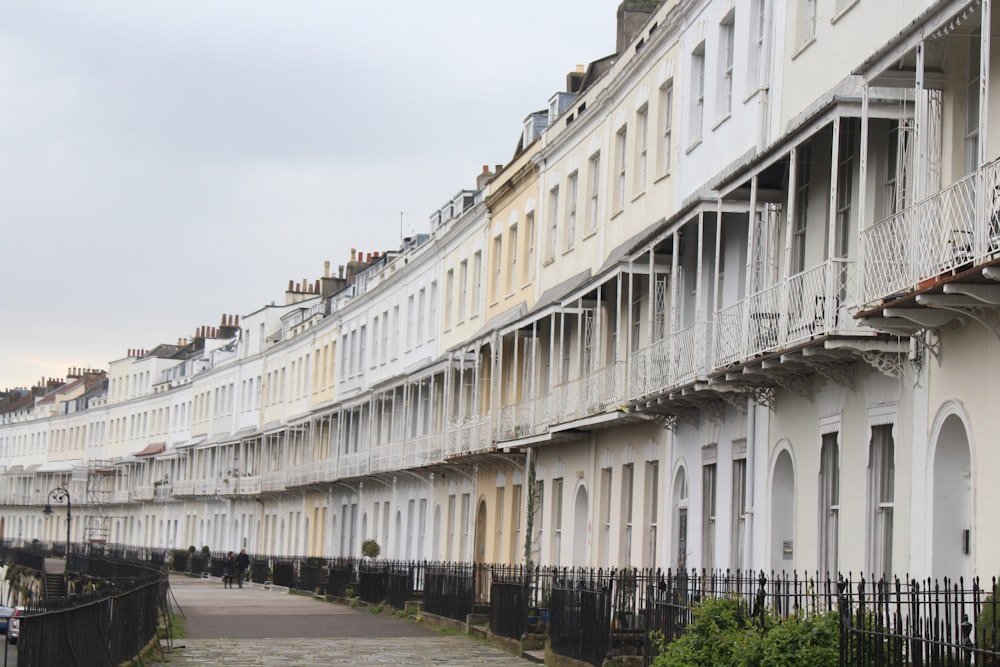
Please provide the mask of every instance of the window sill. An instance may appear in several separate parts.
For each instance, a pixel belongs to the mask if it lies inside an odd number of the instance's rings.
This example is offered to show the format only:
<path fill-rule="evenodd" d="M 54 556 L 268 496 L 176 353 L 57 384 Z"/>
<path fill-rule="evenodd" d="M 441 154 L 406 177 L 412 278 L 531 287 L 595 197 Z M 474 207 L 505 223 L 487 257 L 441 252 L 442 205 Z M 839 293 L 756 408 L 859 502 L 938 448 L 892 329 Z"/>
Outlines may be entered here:
<path fill-rule="evenodd" d="M 639 200 L 645 195 L 645 190 L 642 191 L 637 194 L 632 198 L 630 203 L 634 204 Z"/>
<path fill-rule="evenodd" d="M 744 105 L 749 103 L 756 97 L 763 94 L 768 90 L 768 86 L 764 85 L 759 85 L 749 92 L 743 100 Z"/>
<path fill-rule="evenodd" d="M 596 230 L 594 231 L 589 232 L 581 238 L 581 242 L 586 241 L 591 238 L 595 237 L 597 234 Z"/>
<path fill-rule="evenodd" d="M 846 14 L 854 7 L 859 4 L 860 0 L 853 0 L 838 12 L 832 17 L 830 23 L 835 24 Z"/>
<path fill-rule="evenodd" d="M 697 147 L 701 145 L 702 141 L 702 137 L 699 137 L 690 144 L 685 150 L 685 154 L 689 154 L 694 151 Z"/>
<path fill-rule="evenodd" d="M 562 251 L 562 256 L 565 256 L 573 252 L 574 248 L 572 245 L 571 247 L 567 248 Z"/>
<path fill-rule="evenodd" d="M 624 213 L 624 209 L 620 209 L 614 213 L 610 218 L 609 221 L 613 221 L 617 218 L 621 217 Z"/>
<path fill-rule="evenodd" d="M 549 257 L 551 258 L 546 259 L 542 264 L 543 267 L 547 267 L 555 262 L 555 258 L 553 257 Z"/>
<path fill-rule="evenodd" d="M 711 129 L 713 132 L 715 131 L 728 120 L 731 118 L 731 112 L 727 112 L 727 113 L 718 119 L 712 127 Z"/>
<path fill-rule="evenodd" d="M 525 290 L 533 286 L 533 279 L 526 282 L 521 286 L 520 290 Z"/>
<path fill-rule="evenodd" d="M 793 61 L 796 59 L 812 45 L 816 40 L 816 36 L 811 37 L 800 46 L 792 53 L 791 58 Z"/>

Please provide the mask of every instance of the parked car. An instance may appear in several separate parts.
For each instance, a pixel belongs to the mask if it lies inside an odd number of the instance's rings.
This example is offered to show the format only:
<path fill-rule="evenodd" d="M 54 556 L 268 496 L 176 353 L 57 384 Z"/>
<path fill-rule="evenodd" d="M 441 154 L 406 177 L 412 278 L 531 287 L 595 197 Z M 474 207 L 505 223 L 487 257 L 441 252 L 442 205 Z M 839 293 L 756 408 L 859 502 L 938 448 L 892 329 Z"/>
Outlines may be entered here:
<path fill-rule="evenodd" d="M 20 633 L 20 617 L 24 615 L 25 611 L 25 607 L 19 606 L 14 608 L 13 613 L 9 618 L 7 633 L 7 640 L 9 644 L 16 644 Z"/>
<path fill-rule="evenodd" d="M 14 610 L 12 607 L 0 606 L 0 634 L 7 634 L 9 622 L 9 618 L 14 614 Z"/>

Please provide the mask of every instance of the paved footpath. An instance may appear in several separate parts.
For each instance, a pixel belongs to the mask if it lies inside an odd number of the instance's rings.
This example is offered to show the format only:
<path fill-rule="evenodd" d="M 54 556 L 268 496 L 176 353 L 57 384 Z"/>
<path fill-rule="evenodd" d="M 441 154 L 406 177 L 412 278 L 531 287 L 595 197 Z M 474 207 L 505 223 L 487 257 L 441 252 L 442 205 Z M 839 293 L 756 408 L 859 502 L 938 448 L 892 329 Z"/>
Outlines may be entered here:
<path fill-rule="evenodd" d="M 524 667 L 530 663 L 473 638 L 440 633 L 412 621 L 287 593 L 282 589 L 266 590 L 257 586 L 225 590 L 218 579 L 198 579 L 173 575 L 171 579 L 171 589 L 177 604 L 186 616 L 186 636 L 175 641 L 175 646 L 158 665 L 164 667 L 203 667 L 207 666 L 244 667 L 355 665 L 377 665 L 382 667 L 495 665 L 499 667 Z"/>

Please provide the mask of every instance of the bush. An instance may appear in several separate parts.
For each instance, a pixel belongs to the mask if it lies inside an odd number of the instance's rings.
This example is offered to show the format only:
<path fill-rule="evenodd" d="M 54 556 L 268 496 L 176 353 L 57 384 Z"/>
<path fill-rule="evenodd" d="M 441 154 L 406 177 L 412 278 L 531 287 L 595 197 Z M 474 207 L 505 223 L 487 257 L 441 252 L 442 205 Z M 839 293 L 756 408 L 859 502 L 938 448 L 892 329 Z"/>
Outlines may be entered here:
<path fill-rule="evenodd" d="M 997 597 L 998 587 L 994 586 L 993 592 L 984 599 L 976 621 L 975 634 L 975 642 L 976 648 L 992 652 L 1000 652 L 1000 627 L 998 627 L 1000 613 L 1000 602 Z M 991 655 L 977 657 L 977 662 L 991 667 L 1000 665 L 1000 658 Z"/>
<path fill-rule="evenodd" d="M 766 615 L 757 619 L 749 618 L 744 607 L 734 599 L 708 599 L 695 607 L 693 621 L 677 641 L 661 647 L 661 652 L 652 662 L 652 667 L 784 667 L 788 665 L 807 667 L 836 667 L 839 663 L 839 617 L 835 612 L 819 615 L 798 614 L 783 619 Z"/>
<path fill-rule="evenodd" d="M 365 539 L 361 545 L 361 552 L 364 557 L 369 558 L 377 558 L 381 552 L 380 547 L 374 539 Z"/>

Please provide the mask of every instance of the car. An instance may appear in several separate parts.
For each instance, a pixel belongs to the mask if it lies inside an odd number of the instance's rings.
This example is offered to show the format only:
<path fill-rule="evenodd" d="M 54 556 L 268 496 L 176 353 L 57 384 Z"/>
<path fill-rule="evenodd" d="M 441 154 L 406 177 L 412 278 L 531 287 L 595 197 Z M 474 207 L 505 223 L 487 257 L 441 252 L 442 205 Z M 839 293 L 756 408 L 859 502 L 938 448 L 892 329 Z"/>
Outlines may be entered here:
<path fill-rule="evenodd" d="M 10 644 L 16 644 L 20 633 L 20 617 L 25 614 L 25 607 L 19 606 L 14 608 L 13 613 L 9 618 L 7 634 L 7 642 Z"/>
<path fill-rule="evenodd" d="M 0 634 L 6 634 L 8 630 L 9 618 L 13 615 L 14 611 L 13 607 L 4 606 L 0 606 Z"/>

